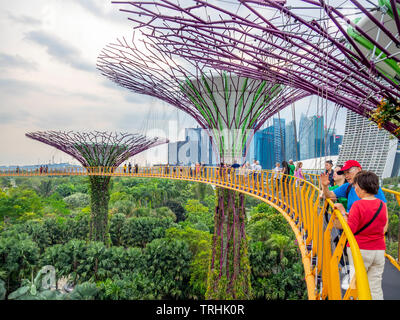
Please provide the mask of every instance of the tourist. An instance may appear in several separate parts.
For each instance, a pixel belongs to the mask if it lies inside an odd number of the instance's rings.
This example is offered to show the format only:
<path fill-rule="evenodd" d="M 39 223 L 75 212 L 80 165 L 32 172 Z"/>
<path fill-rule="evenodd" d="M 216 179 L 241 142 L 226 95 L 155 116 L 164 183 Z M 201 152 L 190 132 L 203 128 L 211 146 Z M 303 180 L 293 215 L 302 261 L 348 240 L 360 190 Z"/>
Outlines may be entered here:
<path fill-rule="evenodd" d="M 191 163 L 190 168 L 190 176 L 193 177 L 194 176 L 195 168 L 195 163 Z"/>
<path fill-rule="evenodd" d="M 260 182 L 261 175 L 262 171 L 262 168 L 259 162 L 260 161 L 256 161 L 255 170 L 257 181 L 259 184 Z"/>
<path fill-rule="evenodd" d="M 123 172 L 126 173 L 127 171 L 127 167 L 126 162 L 123 167 Z"/>
<path fill-rule="evenodd" d="M 240 185 L 244 185 L 245 181 L 244 176 L 245 178 L 245 167 L 246 163 L 245 163 L 239 167 L 238 172 L 239 183 Z"/>
<path fill-rule="evenodd" d="M 342 272 L 344 276 L 342 283 L 342 288 L 346 290 L 349 285 L 350 277 L 349 273 L 350 271 L 347 250 L 344 248 L 342 257 L 340 259 L 340 264 L 342 267 Z M 334 170 L 333 178 L 335 183 L 335 186 L 329 186 L 329 191 L 335 190 L 344 184 L 346 181 L 343 175 L 338 174 L 338 171 L 341 171 L 343 167 L 342 165 L 337 165 Z M 332 243 L 334 245 L 332 249 L 333 251 L 335 249 L 339 241 L 342 234 L 342 230 L 338 230 L 334 229 L 333 231 L 332 238 L 333 238 Z M 336 201 L 337 203 L 341 203 L 347 211 L 347 197 L 339 197 Z M 330 215 L 327 207 L 324 216 L 326 225 L 329 223 Z"/>
<path fill-rule="evenodd" d="M 289 166 L 287 162 L 288 161 L 283 160 L 282 163 L 282 169 L 281 173 L 283 174 L 282 179 L 283 195 L 285 195 L 286 191 L 287 184 L 289 181 L 289 177 L 288 176 L 290 171 Z"/>
<path fill-rule="evenodd" d="M 301 162 L 297 162 L 294 172 L 294 177 L 296 177 L 296 186 L 300 185 L 301 187 L 304 183 L 304 181 L 298 181 L 300 180 L 304 180 L 304 177 L 302 173 L 302 167 L 303 163 Z"/>
<path fill-rule="evenodd" d="M 334 182 L 334 186 L 330 186 L 329 189 L 330 191 L 335 190 L 341 186 L 345 183 L 346 183 L 346 180 L 343 174 L 338 174 L 338 171 L 341 171 L 343 167 L 343 165 L 337 165 L 334 170 L 333 178 Z M 339 197 L 337 200 L 338 203 L 342 203 L 346 210 L 347 208 L 347 198 L 345 197 Z"/>
<path fill-rule="evenodd" d="M 356 174 L 362 170 L 361 165 L 357 161 L 353 160 L 347 160 L 341 169 L 337 171 L 337 175 L 343 175 L 347 182 L 342 185 L 334 190 L 329 190 L 330 181 L 327 173 L 321 174 L 320 178 L 323 194 L 325 198 L 336 199 L 343 197 L 347 199 L 347 211 L 349 211 L 352 205 L 355 201 L 360 200 L 355 191 L 353 184 L 353 180 Z M 376 197 L 386 203 L 386 199 L 380 186 Z"/>
<path fill-rule="evenodd" d="M 200 173 L 200 163 L 196 162 L 195 166 L 196 170 L 196 176 L 199 177 Z"/>
<path fill-rule="evenodd" d="M 294 163 L 292 159 L 290 159 L 288 164 L 289 168 L 289 175 L 293 176 L 294 175 L 295 167 Z"/>
<path fill-rule="evenodd" d="M 128 172 L 131 173 L 132 166 L 130 162 L 129 161 L 128 168 Z"/>
<path fill-rule="evenodd" d="M 274 179 L 275 177 L 275 179 L 279 179 L 281 178 L 281 174 L 282 168 L 281 169 L 280 164 L 281 163 L 277 162 L 275 168 L 272 170 L 275 171 Z"/>
<path fill-rule="evenodd" d="M 138 173 L 139 169 L 138 164 L 135 164 L 134 168 L 135 166 L 135 173 Z"/>
<path fill-rule="evenodd" d="M 333 164 L 332 160 L 327 160 L 325 163 L 325 174 L 328 174 L 330 184 L 329 184 L 331 187 L 334 186 L 334 181 L 333 177 L 334 171 L 332 168 L 333 168 Z"/>
<path fill-rule="evenodd" d="M 251 163 L 250 168 L 254 183 L 256 180 L 257 175 L 256 171 L 257 161 L 258 160 L 254 159 L 252 165 Z"/>
<path fill-rule="evenodd" d="M 244 171 L 245 179 L 245 183 L 248 184 L 249 184 L 250 180 L 251 168 L 250 163 L 247 161 L 245 164 Z"/>
<path fill-rule="evenodd" d="M 169 163 L 167 163 L 165 167 L 165 174 L 168 175 L 169 175 Z"/>
<path fill-rule="evenodd" d="M 355 237 L 362 256 L 367 273 L 371 295 L 373 300 L 383 300 L 382 283 L 382 278 L 385 262 L 385 240 L 384 236 L 388 227 L 388 214 L 385 202 L 376 197 L 379 191 L 379 178 L 375 173 L 367 171 L 359 171 L 352 179 L 354 190 L 360 200 L 354 202 L 348 214 L 342 204 L 336 202 L 335 208 L 339 210 L 343 215 Z M 350 266 L 350 280 L 354 274 L 354 266 L 351 251 L 348 251 Z M 334 227 L 341 228 L 340 223 L 336 223 Z"/>

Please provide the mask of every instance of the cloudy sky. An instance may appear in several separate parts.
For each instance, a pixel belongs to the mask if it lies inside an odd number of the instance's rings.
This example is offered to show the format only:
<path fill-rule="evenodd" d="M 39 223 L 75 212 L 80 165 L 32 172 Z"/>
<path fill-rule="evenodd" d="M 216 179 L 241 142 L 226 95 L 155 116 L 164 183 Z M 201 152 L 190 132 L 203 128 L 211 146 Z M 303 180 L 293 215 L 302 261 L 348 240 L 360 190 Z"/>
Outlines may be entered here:
<path fill-rule="evenodd" d="M 96 68 L 96 59 L 102 49 L 108 44 L 123 36 L 131 39 L 132 31 L 131 26 L 125 15 L 118 11 L 118 7 L 107 0 L 16 0 L 10 1 L 0 0 L 0 165 L 22 165 L 55 162 L 72 162 L 72 158 L 48 146 L 25 137 L 26 132 L 49 130 L 74 130 L 81 131 L 98 130 L 148 133 L 153 136 L 157 129 L 175 128 L 175 132 L 169 131 L 169 139 L 174 140 L 182 136 L 178 130 L 195 125 L 194 121 L 174 108 L 152 98 L 132 93 L 115 85 L 103 76 Z M 296 104 L 298 119 L 301 112 L 308 112 L 309 116 L 317 109 L 317 99 L 307 100 Z M 165 146 L 157 148 L 152 154 L 162 161 L 166 159 L 167 151 Z M 344 112 L 340 112 L 336 126 L 339 133 L 344 131 Z M 291 118 L 291 109 L 282 112 L 281 117 Z"/>

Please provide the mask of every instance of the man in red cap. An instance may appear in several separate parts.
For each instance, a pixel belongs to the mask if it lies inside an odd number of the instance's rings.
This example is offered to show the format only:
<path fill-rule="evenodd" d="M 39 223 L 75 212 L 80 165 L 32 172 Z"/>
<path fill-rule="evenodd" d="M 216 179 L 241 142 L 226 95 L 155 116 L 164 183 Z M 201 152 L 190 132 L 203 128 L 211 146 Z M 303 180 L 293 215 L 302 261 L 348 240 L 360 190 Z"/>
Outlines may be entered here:
<path fill-rule="evenodd" d="M 352 186 L 355 175 L 362 170 L 361 166 L 358 161 L 352 160 L 347 160 L 341 170 L 336 173 L 340 175 L 344 175 L 347 182 L 338 188 L 332 191 L 329 190 L 329 178 L 327 174 L 321 174 L 320 179 L 321 184 L 323 193 L 326 198 L 335 199 L 343 197 L 348 199 L 347 204 L 347 213 L 351 207 L 354 202 L 361 199 L 357 195 L 353 186 Z M 386 199 L 382 190 L 379 187 L 378 195 L 377 193 L 376 198 L 380 199 L 386 203 Z"/>

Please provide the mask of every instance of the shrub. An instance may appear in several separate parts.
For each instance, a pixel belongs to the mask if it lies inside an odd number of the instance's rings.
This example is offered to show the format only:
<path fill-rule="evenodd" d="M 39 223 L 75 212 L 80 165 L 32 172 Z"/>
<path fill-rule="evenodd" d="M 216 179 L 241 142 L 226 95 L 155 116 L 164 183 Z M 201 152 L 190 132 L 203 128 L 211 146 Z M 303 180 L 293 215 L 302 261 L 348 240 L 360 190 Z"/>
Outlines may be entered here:
<path fill-rule="evenodd" d="M 0 269 L 6 282 L 7 291 L 9 292 L 15 289 L 19 284 L 23 278 L 30 277 L 32 272 L 34 271 L 38 264 L 40 256 L 40 250 L 37 244 L 29 237 L 27 233 L 18 233 L 14 230 L 3 232 L 0 237 Z"/>
<path fill-rule="evenodd" d="M 129 218 L 123 226 L 122 229 L 122 244 L 125 246 L 134 246 L 145 247 L 147 243 L 148 243 L 155 239 L 164 237 L 165 231 L 166 229 L 171 227 L 173 224 L 172 220 L 164 218 L 160 219 L 151 217 L 144 217 L 140 218 Z"/>
<path fill-rule="evenodd" d="M 155 239 L 145 247 L 143 254 L 145 271 L 148 278 L 151 279 L 154 285 L 153 290 L 156 299 L 183 299 L 187 297 L 190 278 L 190 265 L 192 256 L 188 244 L 181 240 L 159 239 Z"/>

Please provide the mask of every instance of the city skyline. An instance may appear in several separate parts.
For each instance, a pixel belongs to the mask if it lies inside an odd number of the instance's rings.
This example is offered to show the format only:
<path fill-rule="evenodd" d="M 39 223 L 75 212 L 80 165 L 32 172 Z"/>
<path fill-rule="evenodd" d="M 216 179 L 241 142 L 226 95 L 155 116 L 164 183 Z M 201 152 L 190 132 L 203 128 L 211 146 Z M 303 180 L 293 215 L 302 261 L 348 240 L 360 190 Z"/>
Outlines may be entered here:
<path fill-rule="evenodd" d="M 308 117 L 302 113 L 301 119 L 306 119 L 307 132 L 302 146 L 299 142 L 299 139 L 294 137 L 294 121 L 292 120 L 286 123 L 286 119 L 282 118 L 273 118 L 273 125 L 255 132 L 250 141 L 247 142 L 247 147 L 242 161 L 249 161 L 258 160 L 264 169 L 272 169 L 276 162 L 287 161 L 291 159 L 295 161 L 304 160 L 325 156 L 339 156 L 339 146 L 343 139 L 342 135 L 336 133 L 336 128 L 323 128 L 324 116 L 312 116 Z M 196 163 L 203 163 L 207 165 L 215 165 L 220 162 L 212 146 L 211 140 L 207 133 L 207 130 L 198 127 L 196 128 L 185 128 L 185 137 L 179 141 L 168 143 L 168 158 L 166 162 L 171 165 L 188 165 Z M 302 148 L 306 148 L 306 152 L 301 152 Z M 320 130 L 325 131 L 321 134 Z"/>

